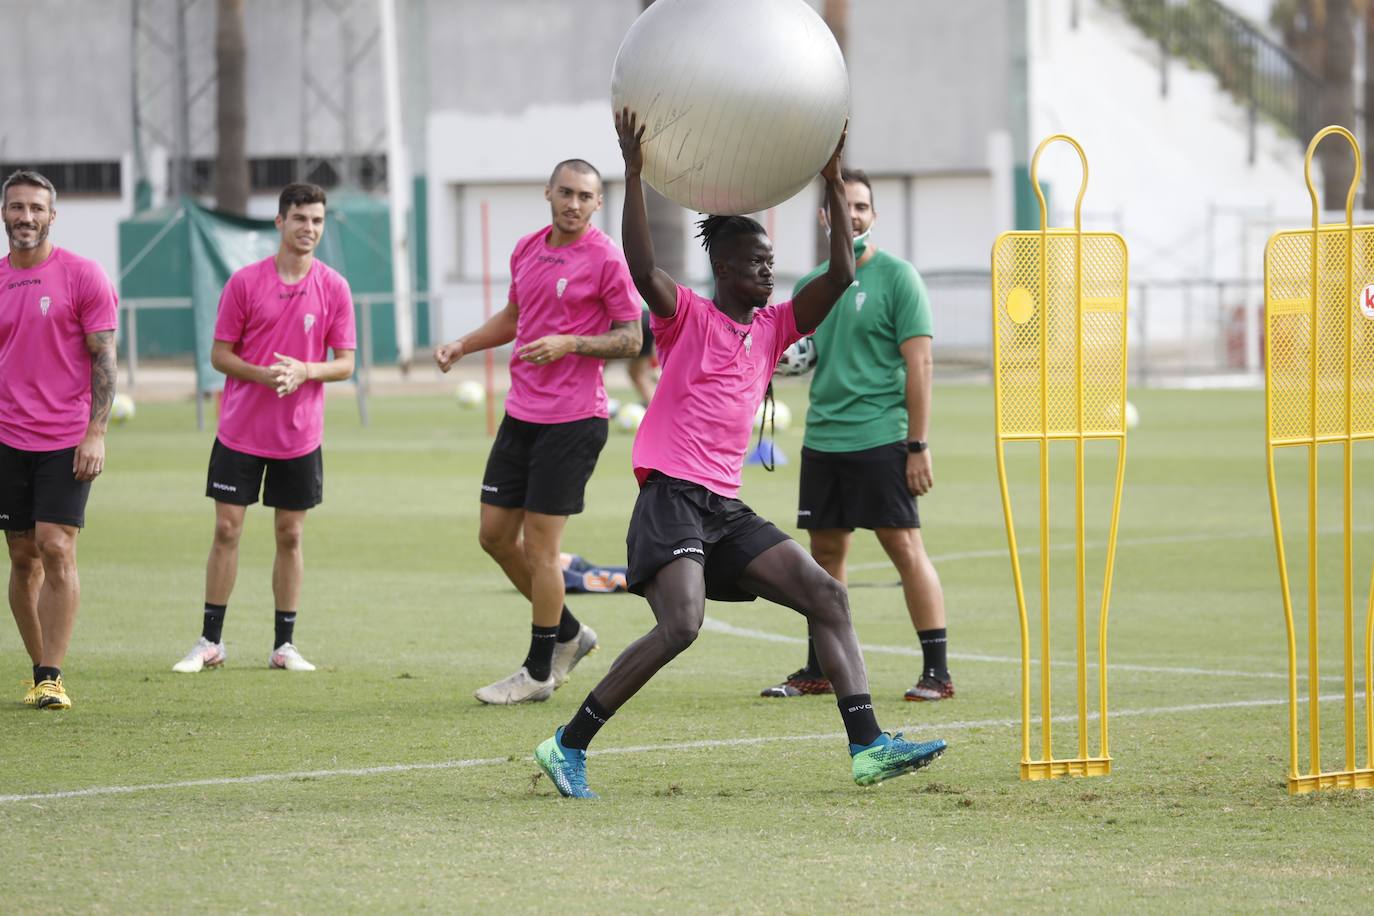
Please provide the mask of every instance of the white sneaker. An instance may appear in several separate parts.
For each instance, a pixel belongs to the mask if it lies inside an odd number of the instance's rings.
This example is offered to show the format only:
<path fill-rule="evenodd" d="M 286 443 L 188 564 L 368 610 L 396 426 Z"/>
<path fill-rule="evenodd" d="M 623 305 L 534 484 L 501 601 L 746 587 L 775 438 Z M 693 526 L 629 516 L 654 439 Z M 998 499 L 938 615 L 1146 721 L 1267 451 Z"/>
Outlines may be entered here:
<path fill-rule="evenodd" d="M 475 691 L 474 696 L 483 703 L 493 705 L 510 705 L 528 702 L 541 702 L 551 698 L 556 686 L 553 675 L 543 681 L 534 680 L 524 666 L 512 675 Z"/>
<path fill-rule="evenodd" d="M 316 667 L 303 658 L 293 644 L 288 642 L 282 645 L 273 651 L 269 659 L 269 668 L 301 672 L 315 671 Z"/>
<path fill-rule="evenodd" d="M 227 658 L 227 654 L 223 643 L 212 643 L 202 636 L 184 658 L 173 666 L 172 671 L 180 673 L 197 673 L 206 668 L 215 668 L 223 665 Z"/>
<path fill-rule="evenodd" d="M 575 638 L 567 642 L 556 644 L 552 658 L 551 671 L 555 690 L 567 681 L 574 667 L 587 655 L 595 651 L 599 647 L 596 633 L 584 622 Z"/>

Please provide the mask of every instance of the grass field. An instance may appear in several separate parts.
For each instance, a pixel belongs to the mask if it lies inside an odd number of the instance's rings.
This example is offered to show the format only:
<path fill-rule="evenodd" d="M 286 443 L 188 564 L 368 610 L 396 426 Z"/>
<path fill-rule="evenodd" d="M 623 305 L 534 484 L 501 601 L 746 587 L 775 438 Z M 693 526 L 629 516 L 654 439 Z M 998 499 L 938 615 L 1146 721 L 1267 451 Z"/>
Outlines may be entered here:
<path fill-rule="evenodd" d="M 833 699 L 763 700 L 756 693 L 801 663 L 803 626 L 794 614 L 767 604 L 710 604 L 703 636 L 602 730 L 588 768 L 599 803 L 561 801 L 529 757 L 533 747 L 565 719 L 622 647 L 648 627 L 648 606 L 633 596 L 572 597 L 570 606 L 601 633 L 602 647 L 548 703 L 516 708 L 481 708 L 471 690 L 511 671 L 526 648 L 529 611 L 476 545 L 477 487 L 487 448 L 481 417 L 440 396 L 375 399 L 366 431 L 346 398 L 329 402 L 326 502 L 306 526 L 307 580 L 296 640 L 320 671 L 294 676 L 266 669 L 272 634 L 270 515 L 251 510 L 225 633 L 231 659 L 224 670 L 186 677 L 169 670 L 197 636 L 212 509 L 202 495 L 210 434 L 195 432 L 191 404 L 148 404 L 108 438 L 108 469 L 95 488 L 81 545 L 83 611 L 65 671 L 75 705 L 69 713 L 38 713 L 18 703 L 29 663 L 12 628 L 0 626 L 0 666 L 12 698 L 0 704 L 0 911 L 544 911 L 837 912 L 843 910 L 1366 910 L 1371 879 L 1368 792 L 1289 798 L 1282 620 L 1264 475 L 1261 396 L 1258 392 L 1137 392 L 1143 422 L 1131 439 L 1111 623 L 1113 775 L 1091 780 L 1020 783 L 1018 630 L 992 448 L 990 388 L 938 388 L 932 438 L 938 487 L 921 506 L 927 541 L 946 588 L 957 699 L 936 705 L 900 702 L 920 663 L 899 592 L 872 536 L 856 536 L 851 600 L 882 724 L 951 743 L 933 768 L 867 791 L 853 785 Z M 632 494 L 628 434 L 614 433 L 565 545 L 597 562 L 620 563 Z M 796 463 L 770 474 L 747 468 L 743 498 L 790 531 L 795 517 Z M 1033 489 L 1017 487 L 1023 544 L 1034 547 Z M 1101 519 L 1105 477 L 1097 477 L 1090 510 Z M 1363 547 L 1356 575 L 1362 603 L 1370 553 Z M 1058 724 L 1057 753 L 1069 754 L 1073 728 Z M 804 388 L 781 390 L 801 420 Z M 801 440 L 796 426 L 780 440 L 795 459 Z M 1065 553 L 1055 553 L 1054 583 L 1066 583 Z M 1100 565 L 1102 536 L 1090 533 L 1090 562 Z M 1058 540 L 1071 535 L 1063 511 L 1052 517 Z M 1058 626 L 1055 659 L 1073 658 Z M 1068 692 L 1056 689 L 1056 711 L 1070 712 Z"/>

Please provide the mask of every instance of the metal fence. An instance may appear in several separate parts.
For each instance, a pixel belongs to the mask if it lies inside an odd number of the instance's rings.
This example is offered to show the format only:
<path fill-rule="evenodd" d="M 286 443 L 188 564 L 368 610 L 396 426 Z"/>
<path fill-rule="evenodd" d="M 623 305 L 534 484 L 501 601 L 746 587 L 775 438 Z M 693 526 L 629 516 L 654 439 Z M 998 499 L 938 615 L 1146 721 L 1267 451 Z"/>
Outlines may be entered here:
<path fill-rule="evenodd" d="M 1255 131 L 1259 117 L 1268 119 L 1304 145 L 1319 127 L 1321 79 L 1290 52 L 1242 16 L 1216 0 L 1101 0 L 1102 4 L 1119 10 L 1139 29 L 1158 43 L 1161 93 L 1168 95 L 1170 58 L 1177 58 L 1208 70 L 1216 76 L 1221 86 L 1245 106 L 1248 114 L 1249 160 L 1254 163 L 1256 152 Z"/>

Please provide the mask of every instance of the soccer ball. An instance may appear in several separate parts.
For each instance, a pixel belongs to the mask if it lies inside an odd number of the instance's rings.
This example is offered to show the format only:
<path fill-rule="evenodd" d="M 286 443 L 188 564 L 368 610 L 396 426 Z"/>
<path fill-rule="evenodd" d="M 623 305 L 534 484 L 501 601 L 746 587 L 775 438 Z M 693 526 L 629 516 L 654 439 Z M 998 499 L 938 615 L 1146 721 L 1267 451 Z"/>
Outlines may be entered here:
<path fill-rule="evenodd" d="M 616 418 L 622 406 L 620 401 L 615 398 L 607 398 L 608 417 L 612 419 Z"/>
<path fill-rule="evenodd" d="M 1137 427 L 1139 422 L 1139 414 L 1138 410 L 1133 403 L 1127 401 L 1125 404 L 1125 424 L 1128 429 L 1133 429 Z"/>
<path fill-rule="evenodd" d="M 808 336 L 800 339 L 786 349 L 779 360 L 776 369 L 776 374 L 787 376 L 799 376 L 808 373 L 815 367 L 817 356 L 816 346 L 812 337 Z"/>
<path fill-rule="evenodd" d="M 646 410 L 643 406 L 636 403 L 630 403 L 622 406 L 616 416 L 616 422 L 621 429 L 630 432 L 636 432 L 643 420 Z"/>
<path fill-rule="evenodd" d="M 771 427 L 779 431 L 784 431 L 791 427 L 792 415 L 790 409 L 784 402 L 775 400 L 772 416 L 773 422 Z M 754 432 L 758 431 L 761 424 L 765 424 L 765 432 L 769 431 L 765 422 L 764 404 L 760 404 L 754 419 Z"/>
<path fill-rule="evenodd" d="M 135 403 L 129 395 L 124 393 L 119 393 L 114 396 L 111 403 L 110 418 L 116 424 L 122 424 L 130 420 L 135 416 L 136 408 Z"/>
<path fill-rule="evenodd" d="M 485 400 L 485 390 L 481 384 L 473 380 L 466 380 L 459 384 L 455 392 L 455 396 L 459 404 L 465 408 L 473 408 L 482 404 Z"/>

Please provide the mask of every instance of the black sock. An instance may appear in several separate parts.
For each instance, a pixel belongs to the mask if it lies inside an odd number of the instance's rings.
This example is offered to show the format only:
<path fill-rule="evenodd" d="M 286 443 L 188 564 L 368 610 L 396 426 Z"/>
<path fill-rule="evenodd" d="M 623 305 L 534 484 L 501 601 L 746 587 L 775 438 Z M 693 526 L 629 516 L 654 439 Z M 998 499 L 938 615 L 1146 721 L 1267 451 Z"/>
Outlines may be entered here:
<path fill-rule="evenodd" d="M 48 667 L 39 665 L 33 667 L 34 677 L 34 683 L 37 684 L 46 680 L 57 680 L 61 675 L 61 670 L 57 667 Z"/>
<path fill-rule="evenodd" d="M 581 628 L 581 624 L 565 604 L 562 609 L 558 628 L 556 642 L 565 643 L 577 638 Z"/>
<path fill-rule="evenodd" d="M 840 698 L 838 704 L 850 744 L 866 746 L 872 743 L 881 733 L 869 693 Z"/>
<path fill-rule="evenodd" d="M 921 644 L 924 661 L 924 674 L 946 681 L 950 680 L 947 664 L 947 629 L 942 627 L 937 629 L 919 630 L 917 634 Z"/>
<path fill-rule="evenodd" d="M 565 727 L 561 741 L 563 747 L 585 750 L 600 729 L 614 713 L 606 709 L 590 692 L 577 712 Z"/>
<path fill-rule="evenodd" d="M 212 643 L 220 643 L 222 639 L 222 628 L 227 609 L 227 605 L 212 604 L 208 602 L 204 604 L 204 612 L 202 637 Z"/>
<path fill-rule="evenodd" d="M 275 610 L 275 633 L 274 650 L 286 643 L 292 642 L 294 626 L 296 619 L 296 611 L 285 611 L 279 609 Z"/>
<path fill-rule="evenodd" d="M 35 685 L 40 682 L 39 673 L 40 665 L 33 665 L 32 668 L 33 682 Z"/>
<path fill-rule="evenodd" d="M 808 636 L 808 644 L 807 669 L 812 672 L 817 673 L 822 673 L 822 669 L 816 653 L 814 638 Z"/>
<path fill-rule="evenodd" d="M 558 631 L 558 627 L 541 627 L 536 625 L 531 627 L 532 633 L 529 651 L 523 664 L 533 679 L 543 682 L 550 677 L 552 658 Z"/>

